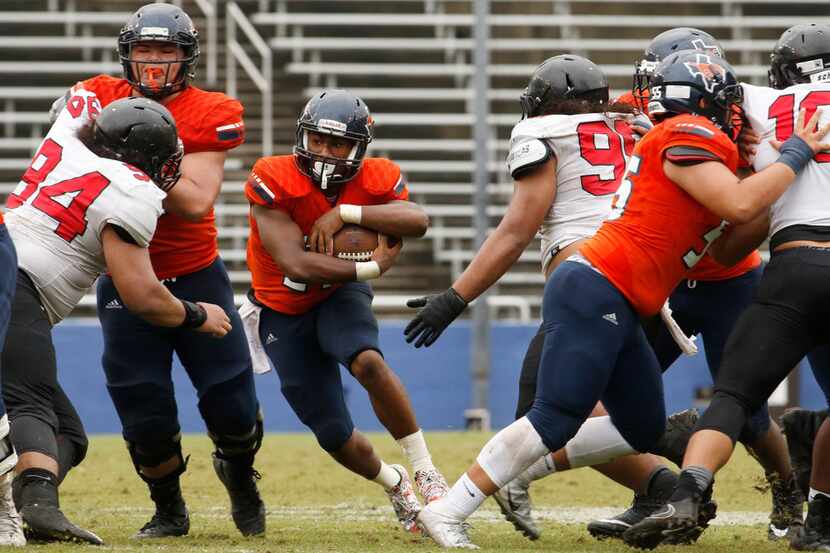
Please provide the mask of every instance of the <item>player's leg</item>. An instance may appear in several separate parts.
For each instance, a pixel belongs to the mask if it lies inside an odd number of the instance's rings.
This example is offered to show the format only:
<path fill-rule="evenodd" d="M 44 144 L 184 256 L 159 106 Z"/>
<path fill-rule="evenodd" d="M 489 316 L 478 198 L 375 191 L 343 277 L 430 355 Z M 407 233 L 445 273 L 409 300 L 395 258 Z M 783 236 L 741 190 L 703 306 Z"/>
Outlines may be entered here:
<path fill-rule="evenodd" d="M 257 488 L 258 474 L 254 468 L 255 456 L 261 444 L 263 433 L 263 425 L 255 390 L 250 354 L 242 323 L 234 303 L 232 290 L 221 260 L 216 260 L 212 265 L 195 273 L 179 278 L 168 286 L 177 297 L 191 301 L 206 301 L 221 306 L 231 319 L 232 330 L 220 340 L 205 334 L 181 329 L 175 332 L 174 348 L 197 391 L 199 399 L 199 409 L 215 448 L 213 455 L 214 468 L 230 497 L 232 517 L 239 531 L 245 536 L 265 534 L 265 507 Z"/>
<path fill-rule="evenodd" d="M 186 535 L 189 530 L 189 515 L 181 492 L 180 477 L 186 470 L 186 462 L 181 449 L 181 437 L 173 386 L 171 377 L 174 329 L 165 329 L 151 326 L 122 307 L 111 307 L 123 304 L 110 278 L 102 275 L 98 282 L 97 294 L 98 312 L 104 337 L 104 350 L 102 362 L 107 380 L 107 387 L 122 426 L 122 433 L 136 472 L 147 485 L 155 507 L 155 514 L 136 534 L 136 538 L 168 537 Z"/>
<path fill-rule="evenodd" d="M 463 546 L 470 543 L 462 523 L 485 499 L 514 478 L 548 451 L 561 449 L 572 438 L 593 409 L 606 387 L 619 353 L 640 328 L 639 319 L 619 292 L 600 274 L 583 264 L 568 262 L 559 268 L 546 285 L 543 305 L 546 334 L 540 368 L 537 395 L 529 413 L 498 433 L 484 446 L 476 461 L 451 489 L 446 498 L 426 505 L 418 520 L 439 544 L 447 546 Z M 662 418 L 659 423 L 643 427 L 641 434 L 632 437 L 638 446 L 646 446 L 659 438 L 664 422 Z"/>
<path fill-rule="evenodd" d="M 53 408 L 58 420 L 58 426 L 56 439 L 58 454 L 58 482 L 62 482 L 72 468 L 79 465 L 86 456 L 88 448 L 88 439 L 81 420 L 76 410 L 59 383 L 53 398 Z"/>
<path fill-rule="evenodd" d="M 398 443 L 413 468 L 416 486 L 426 503 L 447 495 L 448 487 L 446 480 L 434 465 L 422 432 L 418 426 L 414 411 L 404 386 L 380 353 L 377 322 L 371 309 L 372 289 L 365 283 L 346 283 L 319 307 L 317 321 L 317 338 L 322 350 L 345 366 L 367 391 L 375 413 L 380 421 Z"/>
<path fill-rule="evenodd" d="M 79 540 L 100 544 L 100 538 L 68 521 L 59 508 L 59 494 L 60 472 L 58 462 L 57 431 L 59 426 L 58 417 L 54 410 L 54 398 L 59 389 L 55 353 L 51 335 L 51 325 L 41 305 L 38 293 L 28 276 L 21 271 L 18 275 L 17 289 L 2 358 L 3 392 L 12 426 L 11 437 L 20 456 L 17 466 L 17 477 L 14 484 L 14 499 L 32 538 L 46 541 L 61 540 Z"/>
<path fill-rule="evenodd" d="M 377 456 L 368 440 L 356 430 L 346 404 L 337 360 L 321 350 L 317 337 L 316 321 L 319 307 L 300 315 L 285 315 L 263 307 L 260 318 L 260 337 L 280 379 L 281 391 L 298 418 L 313 432 L 320 446 L 340 464 L 355 473 L 382 486 L 390 499 L 399 521 L 407 531 L 416 531 L 415 519 L 420 506 L 407 473 L 403 466 L 386 464 Z M 266 337 L 270 335 L 278 338 L 268 343 Z"/>
<path fill-rule="evenodd" d="M 25 546 L 26 541 L 22 528 L 21 519 L 16 509 L 12 496 L 12 483 L 17 456 L 10 435 L 9 417 L 6 412 L 6 407 L 0 393 L 0 546 Z M 15 249 L 5 225 L 0 224 L 0 282 L 0 344 L 5 344 L 7 332 L 12 314 L 16 285 L 17 271 L 17 258 Z"/>

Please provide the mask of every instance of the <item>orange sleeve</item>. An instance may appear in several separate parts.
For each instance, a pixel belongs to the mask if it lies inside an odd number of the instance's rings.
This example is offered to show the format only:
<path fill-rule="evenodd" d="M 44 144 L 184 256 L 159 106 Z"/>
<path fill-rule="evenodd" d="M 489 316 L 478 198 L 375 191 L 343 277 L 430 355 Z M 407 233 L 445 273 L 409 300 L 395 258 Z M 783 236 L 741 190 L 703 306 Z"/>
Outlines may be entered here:
<path fill-rule="evenodd" d="M 668 136 L 660 151 L 661 156 L 666 156 L 672 159 L 672 155 L 678 156 L 676 159 L 681 160 L 685 157 L 690 160 L 718 160 L 725 164 L 734 171 L 738 159 L 737 146 L 721 131 L 701 118 L 676 118 L 678 121 L 672 121 L 667 128 Z M 672 149 L 672 154 L 666 155 Z"/>
<path fill-rule="evenodd" d="M 261 158 L 254 165 L 245 185 L 245 193 L 248 200 L 251 205 L 258 205 L 269 208 L 276 208 L 280 207 L 280 201 L 285 202 L 285 194 L 280 194 L 280 189 L 278 184 L 272 175 L 266 158 Z"/>
<path fill-rule="evenodd" d="M 206 101 L 204 108 L 205 113 L 201 123 L 198 127 L 198 134 L 190 139 L 194 144 L 194 150 L 201 151 L 224 151 L 234 149 L 245 141 L 245 128 L 243 118 L 243 106 L 236 100 L 225 96 L 224 99 L 214 105 L 210 105 Z"/>
<path fill-rule="evenodd" d="M 390 160 L 379 158 L 369 158 L 364 163 L 363 170 L 367 172 L 363 175 L 364 188 L 371 194 L 380 198 L 386 202 L 397 200 L 408 200 L 409 196 L 406 179 L 399 166 Z"/>

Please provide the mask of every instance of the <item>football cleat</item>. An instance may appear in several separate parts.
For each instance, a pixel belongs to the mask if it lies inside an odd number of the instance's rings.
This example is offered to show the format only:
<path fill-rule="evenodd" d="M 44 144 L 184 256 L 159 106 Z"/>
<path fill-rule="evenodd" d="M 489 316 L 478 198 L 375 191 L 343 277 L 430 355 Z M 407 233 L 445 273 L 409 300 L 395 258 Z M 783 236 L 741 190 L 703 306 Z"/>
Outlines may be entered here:
<path fill-rule="evenodd" d="M 768 540 L 777 540 L 785 538 L 797 527 L 803 525 L 803 508 L 804 498 L 796 482 L 794 475 L 788 480 L 783 480 L 775 473 L 767 473 L 767 479 L 771 485 L 772 499 L 772 510 L 770 516 L 770 522 L 768 526 Z"/>
<path fill-rule="evenodd" d="M 0 546 L 12 546 L 21 547 L 26 545 L 26 540 L 22 525 L 22 520 L 16 509 L 12 496 L 12 483 L 14 476 L 13 472 L 8 472 L 0 478 Z"/>
<path fill-rule="evenodd" d="M 386 492 L 398 520 L 407 532 L 418 533 L 419 531 L 416 520 L 421 507 L 413 488 L 412 482 L 406 470 L 402 465 L 391 465 L 391 468 L 395 470 L 400 474 L 401 478 L 400 482 L 395 486 L 385 491 Z"/>
<path fill-rule="evenodd" d="M 650 452 L 666 458 L 679 467 L 682 467 L 682 463 L 689 440 L 699 417 L 698 413 L 696 409 L 689 409 L 670 415 L 666 422 L 666 428 L 664 433 L 657 444 Z"/>
<path fill-rule="evenodd" d="M 686 543 L 690 540 L 696 540 L 700 534 L 698 530 L 701 501 L 698 497 L 688 497 L 684 499 L 667 503 L 664 507 L 650 515 L 624 532 L 623 539 L 629 546 L 642 549 L 653 549 L 662 543 L 670 540 L 674 543 Z"/>
<path fill-rule="evenodd" d="M 786 437 L 787 446 L 794 475 L 804 497 L 809 493 L 809 484 L 812 465 L 812 454 L 814 441 L 819 428 L 827 416 L 827 411 L 816 411 L 796 408 L 789 410 L 781 416 L 780 421 L 782 430 Z"/>
<path fill-rule="evenodd" d="M 792 528 L 789 534 L 790 548 L 801 551 L 830 551 L 830 498 L 823 495 L 817 495 L 808 505 L 808 513 L 803 526 Z"/>
<path fill-rule="evenodd" d="M 235 463 L 221 458 L 214 454 L 213 461 L 215 472 L 226 488 L 230 497 L 232 518 L 235 524 L 243 536 L 251 536 L 264 535 L 266 530 L 266 509 L 258 491 L 256 481 L 262 478 L 260 474 L 251 466 L 246 463 Z"/>
<path fill-rule="evenodd" d="M 190 526 L 189 514 L 185 506 L 182 502 L 181 504 L 168 509 L 161 509 L 157 506 L 156 511 L 152 518 L 133 536 L 137 539 L 146 539 L 172 537 L 178 537 L 188 534 Z"/>
<path fill-rule="evenodd" d="M 417 517 L 417 523 L 423 533 L 431 537 L 435 543 L 444 548 L 480 549 L 479 547 L 472 543 L 467 533 L 468 526 L 465 522 L 456 520 L 433 511 L 431 507 L 440 502 L 440 500 L 421 510 Z"/>
<path fill-rule="evenodd" d="M 420 470 L 415 472 L 415 484 L 426 505 L 447 495 L 449 488 L 446 478 L 435 468 L 427 470 Z"/>
<path fill-rule="evenodd" d="M 94 545 L 104 545 L 103 540 L 97 535 L 70 522 L 58 507 L 51 505 L 33 504 L 24 506 L 21 510 L 20 514 L 24 523 L 24 530 L 29 540 L 50 542 L 55 541 L 62 541 L 78 543 L 86 543 Z"/>
<path fill-rule="evenodd" d="M 516 478 L 496 492 L 493 496 L 506 520 L 512 524 L 516 530 L 531 540 L 537 540 L 542 534 L 532 517 L 532 505 L 529 493 L 529 483 L 522 479 Z"/>

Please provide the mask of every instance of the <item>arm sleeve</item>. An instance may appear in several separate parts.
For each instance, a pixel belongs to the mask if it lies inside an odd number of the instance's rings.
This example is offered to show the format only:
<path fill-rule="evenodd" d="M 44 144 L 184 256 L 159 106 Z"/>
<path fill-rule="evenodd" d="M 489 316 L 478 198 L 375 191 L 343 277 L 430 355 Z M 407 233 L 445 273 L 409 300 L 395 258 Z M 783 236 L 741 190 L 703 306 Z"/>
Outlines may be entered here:
<path fill-rule="evenodd" d="M 518 135 L 511 138 L 510 151 L 507 158 L 507 162 L 508 170 L 514 180 L 520 178 L 526 173 L 547 162 L 554 154 L 548 142 L 535 137 Z"/>
<path fill-rule="evenodd" d="M 278 208 L 287 210 L 289 200 L 286 194 L 283 193 L 277 181 L 268 169 L 267 163 L 264 159 L 260 159 L 255 164 L 245 183 L 245 191 L 246 197 L 251 205 L 259 205 L 270 209 L 274 209 Z"/>
<path fill-rule="evenodd" d="M 235 148 L 243 143 L 245 139 L 245 127 L 243 119 L 243 107 L 238 101 L 231 98 L 227 98 L 213 106 L 205 106 L 205 115 L 195 135 L 190 138 L 187 151 L 191 152 L 206 151 L 226 151 Z"/>
<path fill-rule="evenodd" d="M 163 212 L 161 205 L 161 197 L 154 194 L 155 190 L 149 190 L 150 185 L 155 188 L 153 183 L 145 184 L 141 187 L 146 190 L 146 194 L 136 193 L 130 194 L 131 198 L 126 198 L 119 202 L 122 207 L 114 210 L 105 217 L 104 223 L 112 226 L 122 239 L 142 247 L 148 248 L 156 229 L 158 218 Z M 129 236 L 129 240 L 125 239 L 125 235 Z"/>
<path fill-rule="evenodd" d="M 724 133 L 716 129 L 693 122 L 685 121 L 673 125 L 670 129 L 671 133 L 661 149 L 661 155 L 674 162 L 685 163 L 697 163 L 707 161 L 716 161 L 729 165 L 730 161 L 737 161 L 737 147 L 728 139 Z"/>

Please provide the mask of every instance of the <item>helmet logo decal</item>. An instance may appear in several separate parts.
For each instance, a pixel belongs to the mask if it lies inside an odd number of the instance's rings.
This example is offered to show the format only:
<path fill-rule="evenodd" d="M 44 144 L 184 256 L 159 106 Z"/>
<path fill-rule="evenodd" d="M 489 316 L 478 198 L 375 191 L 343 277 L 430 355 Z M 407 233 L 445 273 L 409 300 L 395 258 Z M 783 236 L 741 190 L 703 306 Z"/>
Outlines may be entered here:
<path fill-rule="evenodd" d="M 327 130 L 331 131 L 335 133 L 344 134 L 347 130 L 347 124 L 336 120 L 328 119 L 320 119 L 317 124 L 317 127 L 321 130 Z"/>
<path fill-rule="evenodd" d="M 690 41 L 693 46 L 695 50 L 700 50 L 712 55 L 723 57 L 720 47 L 717 45 L 707 45 L 703 39 L 698 38 Z"/>
<path fill-rule="evenodd" d="M 143 27 L 140 31 L 140 36 L 148 35 L 169 37 L 169 29 L 165 27 Z"/>
<path fill-rule="evenodd" d="M 726 70 L 720 65 L 713 62 L 709 55 L 703 54 L 697 54 L 695 62 L 684 62 L 685 66 L 693 77 L 700 76 L 703 85 L 708 92 L 713 93 L 715 86 L 718 82 L 724 82 L 726 78 Z"/>

